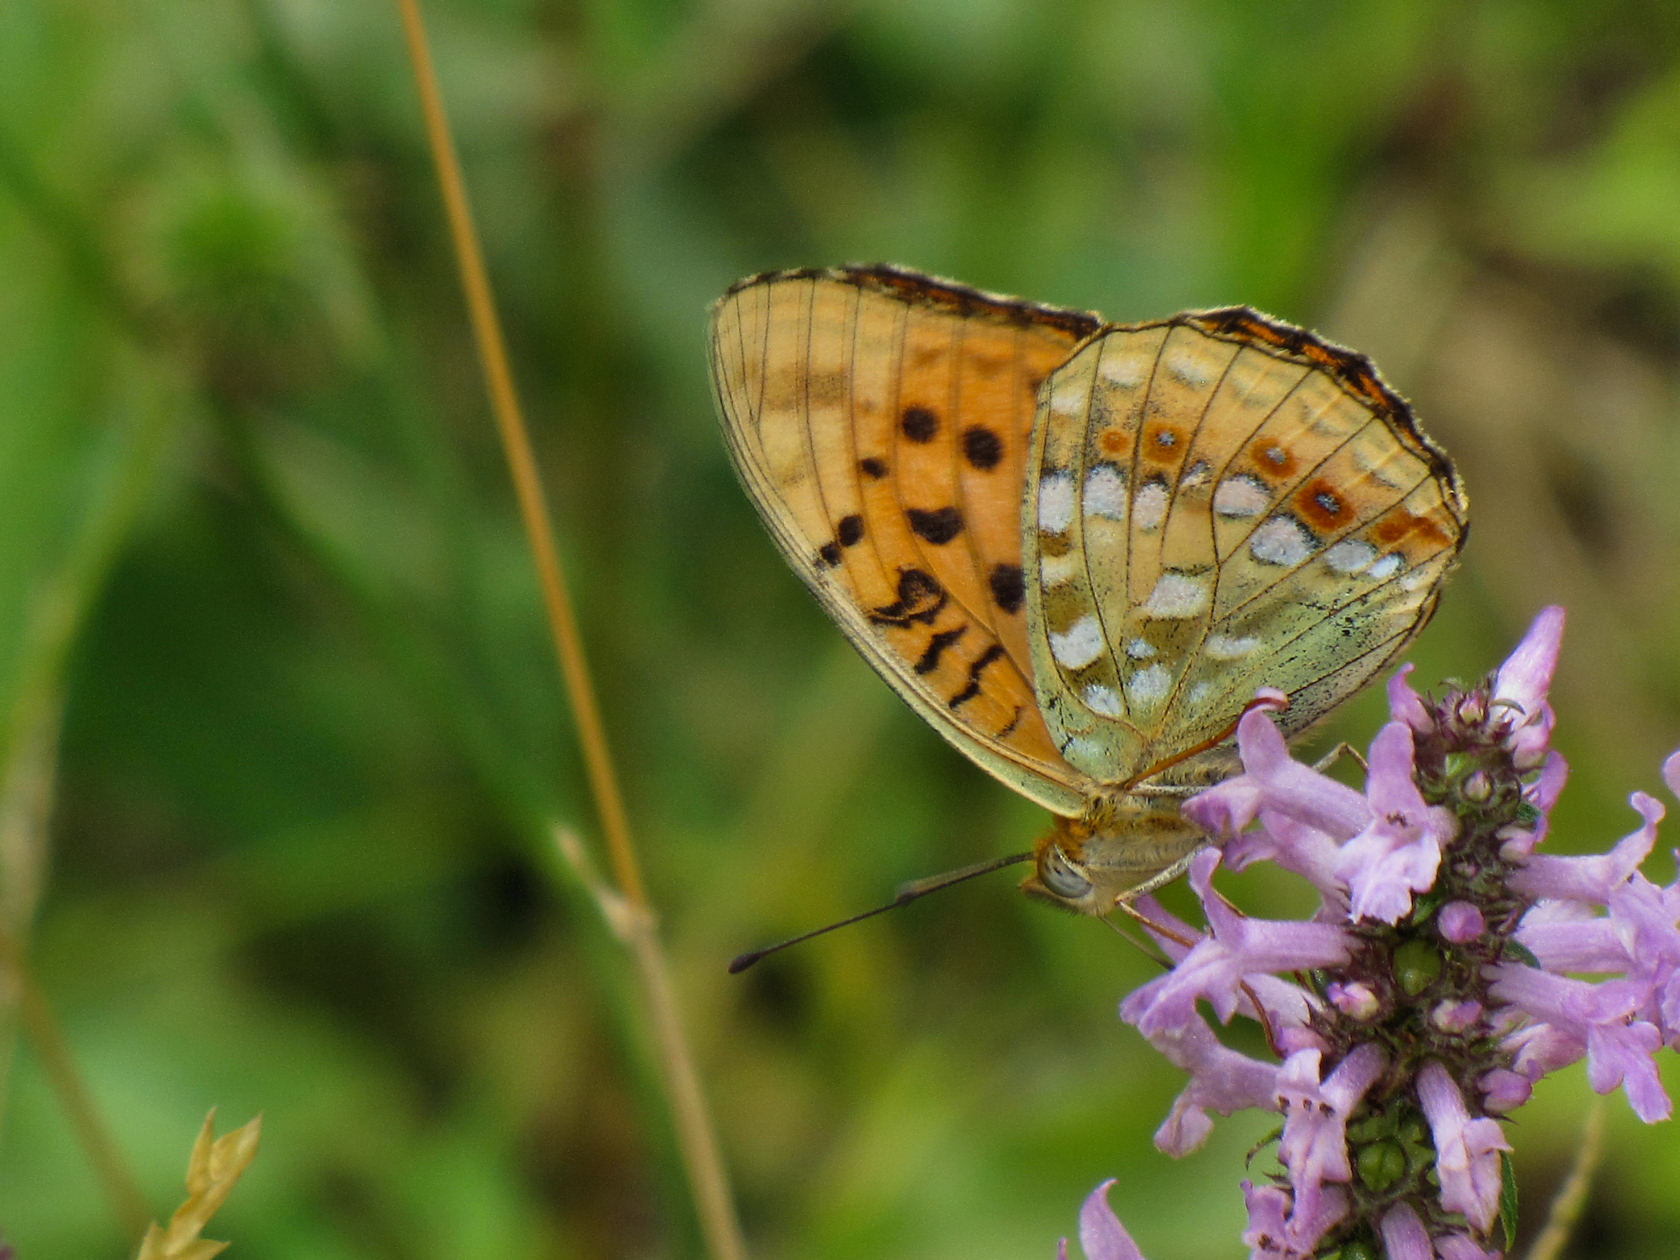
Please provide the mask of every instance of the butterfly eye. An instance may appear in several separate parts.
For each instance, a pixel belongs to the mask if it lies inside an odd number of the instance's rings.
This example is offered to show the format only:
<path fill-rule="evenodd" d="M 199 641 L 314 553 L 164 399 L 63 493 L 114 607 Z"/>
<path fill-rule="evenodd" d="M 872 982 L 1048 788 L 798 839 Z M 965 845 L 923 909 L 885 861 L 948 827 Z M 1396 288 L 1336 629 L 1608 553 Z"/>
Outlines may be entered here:
<path fill-rule="evenodd" d="M 1069 901 L 1078 901 L 1091 892 L 1094 886 L 1065 855 L 1059 845 L 1051 845 L 1043 852 L 1038 865 L 1038 876 L 1045 888 L 1056 896 Z"/>

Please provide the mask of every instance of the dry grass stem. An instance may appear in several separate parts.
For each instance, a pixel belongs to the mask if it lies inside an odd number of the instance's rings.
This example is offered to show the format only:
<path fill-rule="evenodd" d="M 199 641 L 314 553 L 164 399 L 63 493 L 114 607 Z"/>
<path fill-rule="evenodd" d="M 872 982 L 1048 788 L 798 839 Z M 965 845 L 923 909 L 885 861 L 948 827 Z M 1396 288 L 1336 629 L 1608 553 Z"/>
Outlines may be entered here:
<path fill-rule="evenodd" d="M 74 1063 L 66 1041 L 49 1006 L 33 980 L 14 935 L 0 925 L 0 968 L 13 988 L 18 1017 L 77 1136 L 88 1155 L 115 1216 L 127 1233 L 138 1234 L 150 1216 L 145 1201 L 112 1140 Z"/>
<path fill-rule="evenodd" d="M 1605 1107 L 1602 1099 L 1597 1099 L 1589 1108 L 1575 1158 L 1568 1177 L 1552 1202 L 1545 1226 L 1529 1248 L 1526 1260 L 1559 1260 L 1568 1244 L 1571 1232 L 1578 1221 L 1601 1157 L 1605 1124 Z"/>
<path fill-rule="evenodd" d="M 416 0 L 399 0 L 431 152 L 436 166 L 474 334 L 485 373 L 491 407 L 506 456 L 524 528 L 538 572 L 557 657 L 567 690 L 617 887 L 616 894 L 633 911 L 636 926 L 627 939 L 658 1046 L 668 1098 L 701 1224 L 712 1255 L 728 1260 L 746 1255 L 723 1165 L 683 1031 L 648 902 L 572 606 L 555 545 L 552 524 L 522 414 Z"/>

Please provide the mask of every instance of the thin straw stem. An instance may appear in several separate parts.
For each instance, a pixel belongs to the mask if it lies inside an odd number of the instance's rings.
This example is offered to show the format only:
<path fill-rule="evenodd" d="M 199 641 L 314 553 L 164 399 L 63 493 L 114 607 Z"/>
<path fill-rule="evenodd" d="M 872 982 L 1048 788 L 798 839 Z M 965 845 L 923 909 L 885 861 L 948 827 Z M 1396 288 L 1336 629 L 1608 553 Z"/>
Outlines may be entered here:
<path fill-rule="evenodd" d="M 14 990 L 17 1013 L 57 1097 L 89 1159 L 125 1235 L 135 1238 L 142 1236 L 151 1218 L 147 1204 L 104 1124 L 79 1073 L 58 1022 L 36 984 L 10 931 L 0 926 L 0 967 L 7 975 Z"/>
<path fill-rule="evenodd" d="M 558 661 L 568 694 L 590 783 L 619 894 L 649 925 L 626 937 L 654 1033 L 679 1142 L 703 1230 L 712 1254 L 725 1260 L 746 1256 L 715 1133 L 698 1087 L 698 1078 L 666 976 L 667 970 L 656 931 L 652 929 L 647 897 L 567 587 L 554 541 L 551 520 L 525 426 L 416 0 L 398 0 L 426 126 L 493 414 L 508 463 L 521 517 L 539 577 Z"/>

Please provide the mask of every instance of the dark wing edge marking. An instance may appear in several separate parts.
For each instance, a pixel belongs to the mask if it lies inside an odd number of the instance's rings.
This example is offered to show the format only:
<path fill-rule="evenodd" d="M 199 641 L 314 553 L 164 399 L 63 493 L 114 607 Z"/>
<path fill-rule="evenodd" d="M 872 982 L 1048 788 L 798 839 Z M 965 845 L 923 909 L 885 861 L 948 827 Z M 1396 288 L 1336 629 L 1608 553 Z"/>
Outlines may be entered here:
<path fill-rule="evenodd" d="M 765 271 L 742 279 L 731 285 L 713 306 L 714 310 L 747 288 L 784 281 L 810 279 L 835 280 L 886 295 L 911 305 L 919 305 L 969 318 L 978 317 L 1020 326 L 1047 324 L 1081 341 L 1108 325 L 1097 313 L 1029 301 L 1004 294 L 986 291 L 894 264 L 850 264 L 827 268 L 797 268 Z"/>
<path fill-rule="evenodd" d="M 1284 353 L 1288 358 L 1323 371 L 1375 412 L 1392 420 L 1398 435 L 1427 466 L 1445 491 L 1443 496 L 1458 525 L 1459 541 L 1454 555 L 1461 551 L 1469 529 L 1467 494 L 1458 471 L 1444 449 L 1421 428 L 1409 403 L 1386 382 L 1370 359 L 1363 354 L 1327 340 L 1314 333 L 1243 305 L 1186 313 L 1174 318 L 1195 325 L 1214 336 L 1261 343 Z"/>

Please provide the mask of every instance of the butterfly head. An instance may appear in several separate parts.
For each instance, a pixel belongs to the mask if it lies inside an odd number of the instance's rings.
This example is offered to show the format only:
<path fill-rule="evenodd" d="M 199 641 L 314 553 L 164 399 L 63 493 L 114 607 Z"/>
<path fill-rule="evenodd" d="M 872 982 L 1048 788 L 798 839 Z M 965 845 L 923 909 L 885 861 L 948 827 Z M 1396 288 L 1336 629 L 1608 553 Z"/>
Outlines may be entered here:
<path fill-rule="evenodd" d="M 1110 913 L 1120 902 L 1145 893 L 1179 876 L 1192 853 L 1205 841 L 1205 835 L 1180 815 L 1178 798 L 1119 793 L 1094 799 L 1080 818 L 1057 818 L 1050 832 L 1036 844 L 1033 872 L 1020 886 L 1028 895 L 1075 912 L 1100 916 Z"/>

